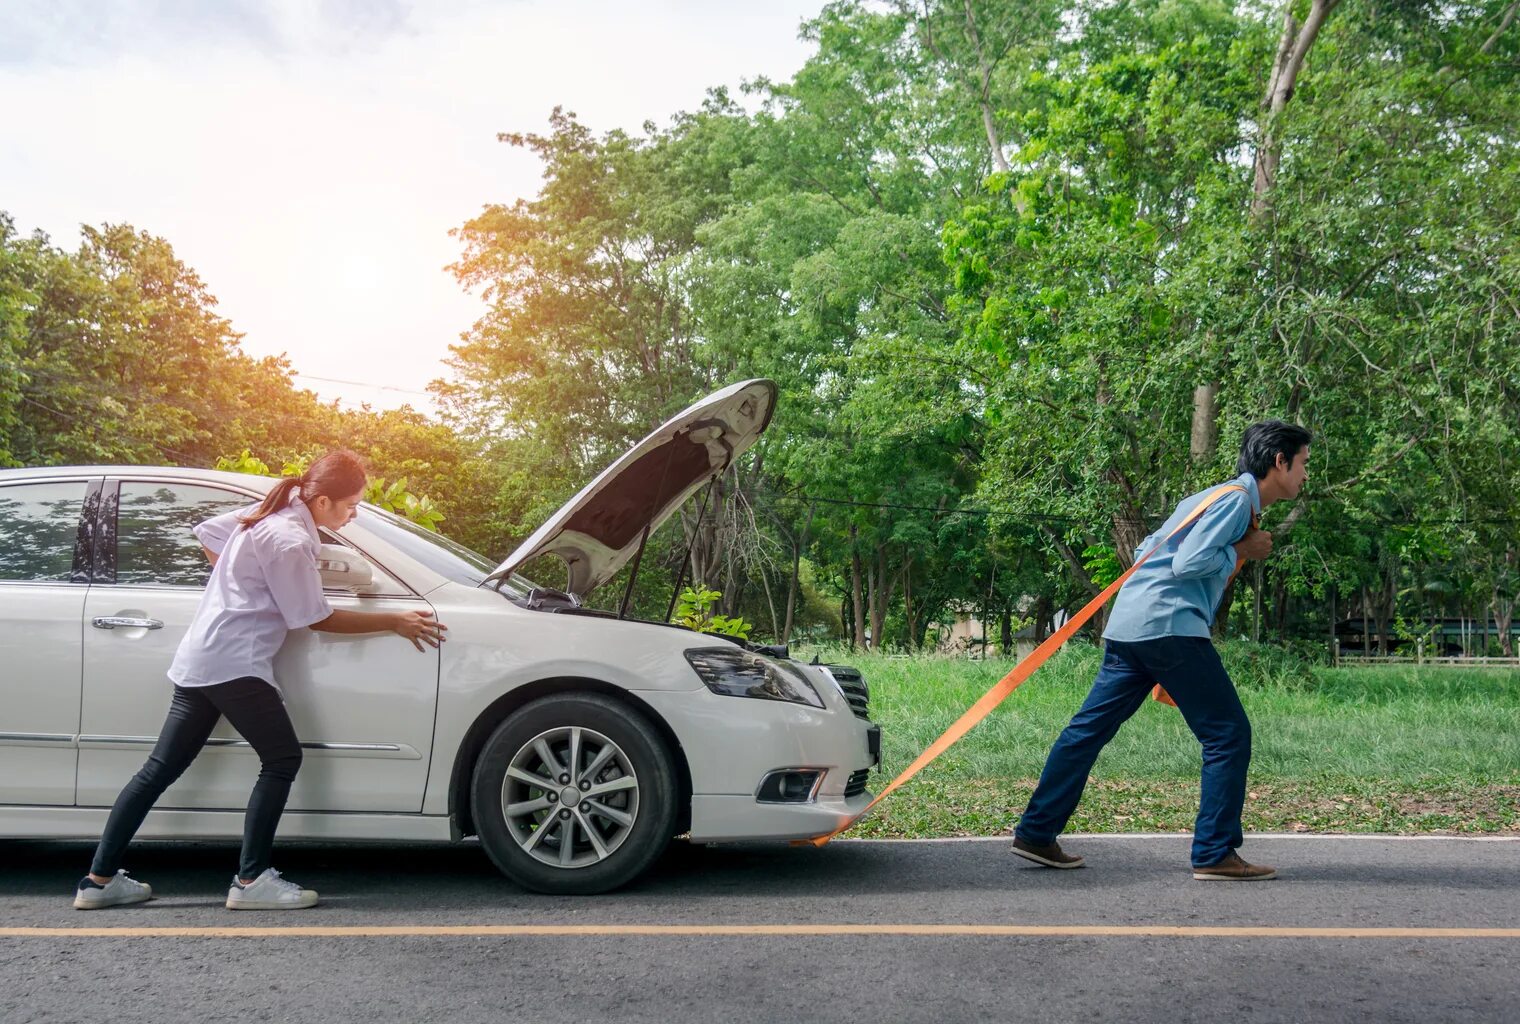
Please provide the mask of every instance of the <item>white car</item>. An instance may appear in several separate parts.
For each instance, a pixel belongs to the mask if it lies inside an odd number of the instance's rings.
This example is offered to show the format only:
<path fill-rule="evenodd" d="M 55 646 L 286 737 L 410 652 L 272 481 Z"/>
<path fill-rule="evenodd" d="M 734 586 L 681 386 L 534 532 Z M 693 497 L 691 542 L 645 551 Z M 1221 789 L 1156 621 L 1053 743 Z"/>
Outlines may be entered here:
<path fill-rule="evenodd" d="M 639 554 L 649 533 L 759 438 L 770 420 L 777 390 L 770 380 L 751 380 L 723 389 L 671 419 L 593 480 L 499 566 L 454 542 L 370 506 L 335 534 L 324 531 L 323 575 L 333 607 L 370 610 L 430 608 L 449 629 L 445 645 L 419 653 L 403 638 L 292 631 L 275 668 L 306 755 L 279 829 L 282 838 L 454 842 L 473 834 L 502 872 L 530 889 L 559 893 L 605 892 L 640 875 L 681 832 L 698 842 L 798 839 L 822 835 L 848 823 L 868 805 L 867 773 L 879 760 L 880 732 L 867 718 L 867 688 L 855 669 L 797 662 L 776 650 L 584 607 L 586 596 Z M 190 527 L 207 517 L 258 502 L 274 480 L 198 469 L 101 466 L 0 470 L 0 837 L 96 839 L 117 794 L 151 751 L 172 693 L 165 671 L 202 595 L 209 568 Z M 167 791 L 138 834 L 143 838 L 238 838 L 258 762 L 250 747 L 223 721 L 196 763 Z M 513 570 L 546 552 L 561 556 L 569 569 L 565 591 L 536 587 Z"/>

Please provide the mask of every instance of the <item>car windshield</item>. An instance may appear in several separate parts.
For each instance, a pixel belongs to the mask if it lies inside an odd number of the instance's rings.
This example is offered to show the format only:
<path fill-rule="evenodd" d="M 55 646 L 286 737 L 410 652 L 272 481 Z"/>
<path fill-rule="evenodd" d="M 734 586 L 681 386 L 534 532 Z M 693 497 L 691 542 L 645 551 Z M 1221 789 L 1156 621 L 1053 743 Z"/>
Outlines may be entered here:
<path fill-rule="evenodd" d="M 496 563 L 467 547 L 405 519 L 366 503 L 360 506 L 357 517 L 361 525 L 435 572 L 453 581 L 472 587 L 479 587 L 496 567 Z M 512 597 L 525 598 L 536 585 L 520 575 L 514 574 L 500 588 Z"/>

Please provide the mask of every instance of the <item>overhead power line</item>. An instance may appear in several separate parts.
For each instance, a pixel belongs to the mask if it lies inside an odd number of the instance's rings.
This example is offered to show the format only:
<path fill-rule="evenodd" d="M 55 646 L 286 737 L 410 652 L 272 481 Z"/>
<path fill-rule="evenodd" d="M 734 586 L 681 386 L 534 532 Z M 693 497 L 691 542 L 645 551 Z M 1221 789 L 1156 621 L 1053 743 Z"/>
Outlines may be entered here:
<path fill-rule="evenodd" d="M 945 515 L 977 515 L 1032 522 L 1071 523 L 1085 521 L 1084 517 L 1012 511 L 986 508 L 946 508 L 885 502 L 867 502 L 849 499 L 802 494 L 770 494 L 766 495 L 775 500 L 891 510 L 935 513 Z M 1469 519 L 1465 518 L 1425 519 L 1378 517 L 1369 520 L 1372 524 L 1390 526 L 1443 526 L 1520 525 L 1520 518 Z M 436 397 L 430 392 L 360 381 L 293 372 L 293 376 L 306 380 L 374 389 L 431 398 Z M 812 434 L 815 439 L 837 440 L 848 444 L 854 439 Z"/>
<path fill-rule="evenodd" d="M 769 492 L 762 494 L 767 500 L 827 504 L 867 508 L 936 513 L 943 515 L 978 515 L 1036 522 L 1086 522 L 1084 517 L 1010 511 L 986 508 L 946 508 L 886 502 L 871 502 L 798 493 L 794 494 L 780 494 Z M 1438 525 L 1520 525 L 1520 519 L 1512 518 L 1468 519 L 1420 519 L 1381 517 L 1369 520 L 1371 524 L 1388 526 L 1407 525 L 1433 526 Z"/>
<path fill-rule="evenodd" d="M 430 392 L 352 380 L 326 377 L 297 372 L 293 372 L 292 376 L 305 380 L 327 383 L 368 388 L 376 390 L 387 391 L 421 396 L 429 398 L 433 397 Z"/>

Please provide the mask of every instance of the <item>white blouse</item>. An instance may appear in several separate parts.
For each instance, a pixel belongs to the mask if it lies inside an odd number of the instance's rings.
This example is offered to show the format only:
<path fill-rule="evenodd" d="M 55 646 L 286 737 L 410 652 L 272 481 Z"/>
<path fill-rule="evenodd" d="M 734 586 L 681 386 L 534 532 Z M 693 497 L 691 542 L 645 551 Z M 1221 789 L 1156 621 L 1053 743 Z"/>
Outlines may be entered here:
<path fill-rule="evenodd" d="M 273 660 L 290 630 L 307 627 L 333 614 L 322 588 L 317 563 L 321 540 L 310 512 L 298 497 L 288 506 L 246 529 L 238 519 L 251 514 L 256 506 L 219 515 L 199 524 L 192 530 L 203 546 L 218 556 L 196 614 L 178 648 L 168 674 L 175 685 L 187 687 L 207 686 L 253 675 L 279 688 L 273 677 Z"/>

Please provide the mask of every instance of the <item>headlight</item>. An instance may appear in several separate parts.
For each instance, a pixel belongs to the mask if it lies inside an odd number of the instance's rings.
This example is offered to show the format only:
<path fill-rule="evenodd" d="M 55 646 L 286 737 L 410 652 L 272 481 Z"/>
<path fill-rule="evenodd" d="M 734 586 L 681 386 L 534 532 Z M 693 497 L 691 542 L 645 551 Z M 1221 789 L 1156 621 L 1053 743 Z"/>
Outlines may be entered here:
<path fill-rule="evenodd" d="M 716 694 L 791 702 L 824 708 L 824 703 L 811 683 L 794 667 L 735 648 L 705 648 L 686 650 L 685 656 L 706 686 Z"/>

